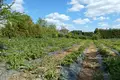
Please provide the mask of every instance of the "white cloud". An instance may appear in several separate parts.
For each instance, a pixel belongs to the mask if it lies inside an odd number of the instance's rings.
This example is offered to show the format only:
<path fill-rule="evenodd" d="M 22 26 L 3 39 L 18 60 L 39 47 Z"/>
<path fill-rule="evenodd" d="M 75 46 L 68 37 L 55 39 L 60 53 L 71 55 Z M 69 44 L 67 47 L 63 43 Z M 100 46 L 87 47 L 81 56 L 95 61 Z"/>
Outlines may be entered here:
<path fill-rule="evenodd" d="M 104 20 L 108 20 L 110 18 L 108 17 L 104 17 L 102 16 L 97 19 L 103 21 Z"/>
<path fill-rule="evenodd" d="M 57 12 L 53 13 L 52 13 L 46 16 L 47 18 L 55 20 L 65 21 L 70 20 L 70 17 L 66 15 L 57 13 Z"/>
<path fill-rule="evenodd" d="M 106 29 L 112 28 L 119 29 L 120 29 L 120 24 L 113 24 L 109 25 L 108 23 L 102 22 L 100 23 L 98 23 L 99 28 Z"/>
<path fill-rule="evenodd" d="M 116 22 L 120 22 L 120 18 L 119 18 L 114 21 Z"/>
<path fill-rule="evenodd" d="M 104 27 L 108 27 L 110 25 L 107 23 L 101 22 L 97 24 L 99 25 L 97 26 Z"/>
<path fill-rule="evenodd" d="M 60 20 L 56 20 L 49 18 L 45 18 L 45 19 L 48 23 L 55 24 L 60 24 L 62 22 Z"/>
<path fill-rule="evenodd" d="M 116 24 L 118 25 L 113 25 L 112 28 L 120 29 L 120 24 Z"/>
<path fill-rule="evenodd" d="M 79 1 L 77 0 L 72 0 L 69 4 L 73 6 L 69 9 L 68 10 L 72 12 L 73 11 L 79 11 L 84 8 L 84 5 L 79 4 Z"/>
<path fill-rule="evenodd" d="M 72 8 L 74 8 L 74 5 L 78 4 L 82 6 L 85 6 L 80 9 L 79 7 L 79 10 L 75 10 L 78 11 L 79 11 L 84 8 L 86 9 L 85 15 L 88 17 L 93 17 L 100 16 L 113 13 L 120 13 L 120 0 L 71 0 L 70 4 L 72 5 Z"/>
<path fill-rule="evenodd" d="M 23 13 L 24 11 L 24 6 L 23 8 L 24 1 L 22 0 L 15 0 L 15 2 L 11 8 L 14 12 L 15 11 Z"/>
<path fill-rule="evenodd" d="M 100 20 L 101 21 L 110 19 L 111 18 L 107 17 L 99 16 L 101 17 L 96 18 L 98 17 L 93 17 L 93 20 Z"/>
<path fill-rule="evenodd" d="M 114 13 L 120 13 L 120 9 L 119 11 L 120 7 L 120 0 L 113 0 L 115 1 L 111 0 L 93 0 L 93 2 L 89 3 L 88 5 L 87 3 L 86 9 L 87 7 L 87 12 L 85 14 L 86 16 L 91 17 L 104 15 Z"/>
<path fill-rule="evenodd" d="M 73 31 L 71 30 L 76 30 L 76 28 L 71 24 L 66 24 L 62 25 L 65 26 L 68 30 Z"/>
<path fill-rule="evenodd" d="M 76 24 L 85 24 L 91 22 L 88 18 L 82 19 L 80 19 L 82 18 L 78 19 L 72 21 Z"/>
<path fill-rule="evenodd" d="M 56 28 L 59 29 L 63 26 L 70 30 L 75 28 L 74 27 L 74 26 L 70 24 L 67 24 L 64 22 L 70 20 L 70 17 L 64 14 L 60 14 L 56 12 L 54 13 L 52 13 L 46 16 L 45 19 L 48 23 L 53 24 L 54 24 L 58 27 Z"/>
<path fill-rule="evenodd" d="M 95 17 L 91 18 L 94 20 L 97 20 L 97 18 Z"/>

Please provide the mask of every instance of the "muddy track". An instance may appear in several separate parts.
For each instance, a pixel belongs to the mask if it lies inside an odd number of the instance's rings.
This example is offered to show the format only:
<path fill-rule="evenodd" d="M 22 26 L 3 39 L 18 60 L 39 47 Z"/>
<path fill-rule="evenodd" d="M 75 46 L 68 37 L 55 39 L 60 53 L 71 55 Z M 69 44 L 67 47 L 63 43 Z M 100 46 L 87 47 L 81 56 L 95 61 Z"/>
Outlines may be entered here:
<path fill-rule="evenodd" d="M 85 54 L 85 58 L 82 64 L 83 66 L 83 67 L 78 76 L 78 80 L 94 80 L 94 77 L 95 73 L 99 71 L 99 68 L 100 66 L 97 60 L 97 50 L 94 44 L 92 43 L 88 49 L 87 50 Z"/>

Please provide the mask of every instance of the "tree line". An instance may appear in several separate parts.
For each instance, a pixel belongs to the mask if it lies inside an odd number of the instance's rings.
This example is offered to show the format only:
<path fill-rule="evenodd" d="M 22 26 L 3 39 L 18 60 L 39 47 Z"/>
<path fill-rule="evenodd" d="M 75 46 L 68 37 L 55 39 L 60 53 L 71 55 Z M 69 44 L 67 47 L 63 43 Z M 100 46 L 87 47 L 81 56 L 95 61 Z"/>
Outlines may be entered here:
<path fill-rule="evenodd" d="M 84 39 L 102 39 L 100 38 L 104 39 L 115 38 L 120 38 L 120 29 L 98 29 L 98 28 L 93 32 L 84 32 L 80 30 L 76 30 L 70 31 L 64 27 L 61 28 L 61 30 L 57 30 L 56 27 L 56 25 L 48 23 L 48 22 L 43 19 L 39 18 L 36 23 L 33 22 L 30 16 L 24 13 L 20 13 L 15 11 L 11 11 L 11 7 L 14 3 L 14 2 L 10 5 L 4 3 L 4 0 L 0 0 L 0 37 L 10 37 L 8 38 L 17 37 L 33 37 L 37 38 L 48 37 L 54 37 L 52 38 L 59 37 L 74 38 L 79 39 L 77 38 Z M 2 7 L 5 6 L 7 7 Z"/>
<path fill-rule="evenodd" d="M 77 37 L 77 38 L 86 39 L 107 39 L 116 38 L 120 38 L 120 29 L 110 29 L 112 28 L 108 29 L 100 29 L 96 28 L 94 32 L 83 32 L 78 30 L 72 31 L 70 32 L 73 34 L 74 38 Z"/>
<path fill-rule="evenodd" d="M 120 38 L 120 29 L 98 29 L 98 28 L 93 32 L 96 34 L 100 34 L 98 35 L 99 37 L 100 38 L 104 39 L 115 38 Z"/>

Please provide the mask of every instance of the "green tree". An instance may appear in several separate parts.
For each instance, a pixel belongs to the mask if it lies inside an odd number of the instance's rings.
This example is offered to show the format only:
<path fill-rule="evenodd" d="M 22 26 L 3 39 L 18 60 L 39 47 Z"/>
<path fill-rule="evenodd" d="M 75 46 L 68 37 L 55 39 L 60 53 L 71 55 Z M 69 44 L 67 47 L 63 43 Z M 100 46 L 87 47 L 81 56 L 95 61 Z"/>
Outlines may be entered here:
<path fill-rule="evenodd" d="M 95 39 L 100 39 L 101 37 L 101 36 L 100 32 L 98 28 L 96 28 L 94 32 L 94 34 L 92 38 Z"/>
<path fill-rule="evenodd" d="M 30 31 L 28 30 L 32 30 L 28 28 L 32 28 L 33 24 L 32 19 L 31 19 L 29 15 L 28 17 L 28 15 L 17 12 L 12 12 L 8 10 L 8 11 L 10 15 L 5 19 L 7 19 L 7 23 L 5 27 L 6 28 L 2 28 L 2 32 L 4 36 L 8 36 L 9 38 L 14 37 L 25 36 L 29 36 L 30 35 Z M 10 34 L 10 32 L 14 34 L 15 35 L 7 35 Z"/>
<path fill-rule="evenodd" d="M 69 30 L 63 26 L 62 25 L 60 32 L 60 33 L 64 35 L 68 34 Z"/>
<path fill-rule="evenodd" d="M 37 22 L 37 24 L 38 24 L 42 27 L 47 27 L 47 21 L 43 20 L 44 19 L 39 18 Z"/>
<path fill-rule="evenodd" d="M 20 36 L 27 37 L 45 37 L 43 36 L 50 37 L 56 37 L 58 35 L 58 31 L 56 30 L 56 26 L 53 24 L 48 24 L 47 21 L 46 21 L 43 19 L 39 18 L 36 24 L 34 24 L 30 16 L 26 14 L 13 11 L 11 13 L 10 7 L 15 3 L 13 2 L 10 6 L 6 4 L 4 5 L 8 6 L 6 7 L 1 8 L 0 13 L 0 21 L 3 25 L 3 21 L 5 23 L 4 26 L 6 26 L 1 29 L 0 30 L 1 30 L 0 35 L 2 35 L 4 37 L 10 37 L 8 38 L 15 37 L 22 37 Z M 2 3 L 3 5 L 5 4 L 1 1 L 1 5 Z"/>

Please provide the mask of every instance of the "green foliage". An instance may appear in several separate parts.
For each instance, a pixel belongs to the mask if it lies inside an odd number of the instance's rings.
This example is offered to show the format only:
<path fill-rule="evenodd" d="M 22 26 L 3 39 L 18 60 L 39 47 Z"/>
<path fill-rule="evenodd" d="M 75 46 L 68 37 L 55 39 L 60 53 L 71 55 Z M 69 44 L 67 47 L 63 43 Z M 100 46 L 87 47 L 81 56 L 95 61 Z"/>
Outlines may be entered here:
<path fill-rule="evenodd" d="M 4 61 L 8 63 L 6 64 L 9 64 L 9 67 L 7 68 L 14 69 L 18 69 L 22 66 L 27 66 L 25 62 L 28 61 L 28 62 L 32 60 L 38 59 L 44 57 L 46 55 L 48 55 L 48 53 L 56 51 L 66 49 L 64 48 L 68 48 L 74 44 L 76 44 L 82 40 L 71 39 L 61 38 L 14 38 L 10 39 L 6 38 L 0 38 L 0 42 L 3 44 L 5 44 L 8 48 L 7 50 L 3 50 L 1 51 L 0 49 L 0 61 Z"/>
<path fill-rule="evenodd" d="M 120 54 L 120 40 L 118 39 L 107 39 L 103 40 L 100 40 L 97 42 L 102 43 L 104 44 L 112 49 L 114 49 L 118 51 Z"/>
<path fill-rule="evenodd" d="M 114 52 L 109 48 L 115 48 L 113 49 L 119 50 L 120 42 L 120 40 L 116 39 L 108 39 L 106 40 L 102 40 L 94 41 L 98 47 L 99 49 L 100 54 L 102 55 L 104 59 L 103 58 L 104 62 L 105 69 L 110 75 L 110 80 L 120 80 L 120 76 L 119 78 L 120 74 L 120 57 L 119 56 L 114 53 L 116 52 Z M 109 47 L 107 47 L 103 46 L 106 45 L 107 46 Z M 100 44 L 105 44 L 103 45 Z"/>
<path fill-rule="evenodd" d="M 104 60 L 104 61 L 106 68 L 106 69 L 110 74 L 110 76 L 111 80 L 120 80 L 120 57 L 109 57 Z"/>
<path fill-rule="evenodd" d="M 95 42 L 94 40 L 95 43 L 98 48 L 98 52 L 105 57 L 108 56 L 115 56 L 115 54 L 110 48 L 105 46 L 106 45 L 101 44 L 101 42 L 96 40 Z"/>
<path fill-rule="evenodd" d="M 91 37 L 92 37 L 94 33 L 92 32 L 83 32 L 78 30 L 74 30 L 70 32 L 72 35 L 71 37 L 77 39 L 91 39 Z"/>
<path fill-rule="evenodd" d="M 61 64 L 63 66 L 68 66 L 76 60 L 79 55 L 78 54 L 77 56 L 78 52 L 75 52 L 71 54 L 65 57 L 65 58 Z"/>
<path fill-rule="evenodd" d="M 68 34 L 69 32 L 69 30 L 63 26 L 62 26 L 61 30 L 58 32 L 64 36 Z"/>
<path fill-rule="evenodd" d="M 19 54 L 14 53 L 10 55 L 7 57 L 7 64 L 9 64 L 8 70 L 9 69 L 17 69 L 21 66 L 24 65 L 24 56 L 23 56 Z"/>
<path fill-rule="evenodd" d="M 11 17 L 8 21 L 8 22 L 5 27 L 1 29 L 2 35 L 4 37 L 10 37 L 8 38 L 15 37 L 22 37 L 20 36 L 25 37 L 34 37 L 38 38 L 45 37 L 57 37 L 58 33 L 56 29 L 55 25 L 50 25 L 47 27 L 48 26 L 44 27 L 41 27 L 40 24 L 35 24 L 33 23 L 31 18 L 29 18 L 31 17 L 25 14 L 22 14 L 17 12 L 13 12 L 12 14 L 11 12 Z"/>
<path fill-rule="evenodd" d="M 92 32 L 82 32 L 82 35 L 92 37 L 94 33 Z"/>
<path fill-rule="evenodd" d="M 78 57 L 82 54 L 88 44 L 87 45 L 84 41 L 83 43 L 78 50 L 79 51 L 76 51 L 66 56 L 65 57 L 62 62 L 61 65 L 64 66 L 71 66 L 69 65 L 76 61 Z M 85 43 L 85 44 L 84 45 L 84 43 Z"/>
<path fill-rule="evenodd" d="M 45 20 L 41 19 L 38 20 L 36 24 L 34 24 L 31 18 L 31 17 L 26 14 L 13 11 L 12 13 L 10 9 L 9 10 L 10 6 L 6 7 L 8 8 L 3 8 L 0 12 L 0 20 L 2 20 L 2 23 L 0 23 L 1 24 L 5 26 L 1 28 L 3 29 L 0 29 L 0 36 L 5 37 L 10 37 L 8 38 L 17 37 L 34 37 L 38 38 L 45 37 L 51 37 L 55 38 L 58 37 L 58 31 L 56 30 L 56 26 L 53 24 L 48 24 Z"/>
<path fill-rule="evenodd" d="M 75 34 L 78 35 L 82 35 L 82 31 L 76 30 L 71 31 L 71 32 L 74 36 Z"/>
<path fill-rule="evenodd" d="M 42 65 L 43 69 L 43 70 L 39 73 L 43 75 L 43 80 L 58 80 L 59 74 L 59 72 L 57 71 L 59 71 L 56 67 L 60 64 L 60 60 L 57 59 L 53 56 L 45 56 L 40 64 L 41 67 Z"/>
<path fill-rule="evenodd" d="M 116 38 L 120 38 L 120 29 L 96 29 L 95 32 L 97 34 L 102 38 L 105 39 Z"/>
<path fill-rule="evenodd" d="M 104 80 L 103 71 L 102 73 L 99 69 L 98 71 L 94 72 L 93 76 L 93 80 Z"/>
<path fill-rule="evenodd" d="M 47 27 L 48 23 L 47 25 L 47 21 L 43 20 L 44 19 L 39 18 L 37 22 L 37 24 L 41 26 L 42 27 Z"/>
<path fill-rule="evenodd" d="M 93 41 L 94 40 L 98 40 L 99 39 L 99 35 L 95 34 L 92 36 Z"/>

